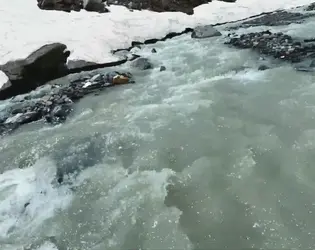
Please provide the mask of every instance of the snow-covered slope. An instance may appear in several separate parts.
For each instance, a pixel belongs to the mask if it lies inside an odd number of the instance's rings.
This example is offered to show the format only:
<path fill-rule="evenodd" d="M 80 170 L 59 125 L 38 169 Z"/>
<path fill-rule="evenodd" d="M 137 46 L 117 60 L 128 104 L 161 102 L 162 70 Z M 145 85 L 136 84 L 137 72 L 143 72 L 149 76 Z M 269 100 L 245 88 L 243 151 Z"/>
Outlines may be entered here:
<path fill-rule="evenodd" d="M 113 49 L 121 48 L 129 46 L 132 40 L 143 40 L 149 38 L 156 38 L 161 37 L 172 31 L 181 31 L 187 27 L 193 27 L 199 24 L 207 24 L 235 20 L 263 12 L 281 8 L 288 8 L 309 3 L 313 0 L 283 0 L 279 1 L 269 0 L 239 0 L 234 4 L 217 1 L 197 7 L 193 16 L 189 16 L 182 13 L 156 13 L 148 11 L 137 11 L 131 12 L 124 7 L 116 6 L 109 7 L 112 12 L 107 14 L 101 14 L 82 11 L 78 13 L 74 12 L 70 14 L 56 11 L 43 11 L 38 8 L 35 0 L 10 0 L 0 5 L 0 19 L 1 23 L 0 28 L 1 39 L 0 48 L 0 63 L 4 63 L 11 59 L 15 59 L 27 56 L 32 51 L 45 43 L 54 41 L 63 42 L 72 50 L 71 59 L 83 59 L 98 62 L 107 62 L 117 59 L 109 52 Z"/>
<path fill-rule="evenodd" d="M 0 35 L 1 39 L 0 48 L 0 64 L 6 63 L 7 61 L 25 57 L 40 46 L 50 42 L 64 42 L 72 52 L 70 59 L 80 59 L 97 62 L 108 62 L 117 60 L 110 50 L 128 47 L 133 40 L 142 41 L 146 39 L 163 37 L 170 32 L 179 32 L 188 27 L 192 28 L 198 25 L 215 23 L 236 20 L 264 12 L 284 8 L 289 8 L 310 3 L 314 0 L 239 0 L 234 4 L 216 1 L 195 8 L 195 14 L 191 16 L 181 13 L 158 13 L 147 11 L 137 11 L 131 12 L 124 7 L 118 6 L 110 6 L 111 13 L 101 14 L 83 11 L 79 12 L 67 13 L 56 11 L 43 11 L 38 8 L 35 0 L 10 0 L 0 5 Z M 0 85 L 4 83 L 7 79 L 3 77 L 0 80 Z"/>
<path fill-rule="evenodd" d="M 0 6 L 0 18 L 1 22 L 0 31 L 2 39 L 0 47 L 0 64 L 9 60 L 26 56 L 33 50 L 47 42 L 57 41 L 66 43 L 73 52 L 71 58 L 77 58 L 101 62 L 106 62 L 116 60 L 110 52 L 110 50 L 129 46 L 132 40 L 143 40 L 147 38 L 160 37 L 171 31 L 180 31 L 187 27 L 192 27 L 198 24 L 206 24 L 234 20 L 262 12 L 280 8 L 287 8 L 312 2 L 311 0 L 284 0 L 278 1 L 262 0 L 239 0 L 234 4 L 217 1 L 196 8 L 194 16 L 188 16 L 182 13 L 155 13 L 147 11 L 137 11 L 131 12 L 124 7 L 114 6 L 110 8 L 112 12 L 108 14 L 104 14 L 92 13 L 84 11 L 78 13 L 74 12 L 70 14 L 56 11 L 44 11 L 37 8 L 35 0 L 10 0 Z"/>

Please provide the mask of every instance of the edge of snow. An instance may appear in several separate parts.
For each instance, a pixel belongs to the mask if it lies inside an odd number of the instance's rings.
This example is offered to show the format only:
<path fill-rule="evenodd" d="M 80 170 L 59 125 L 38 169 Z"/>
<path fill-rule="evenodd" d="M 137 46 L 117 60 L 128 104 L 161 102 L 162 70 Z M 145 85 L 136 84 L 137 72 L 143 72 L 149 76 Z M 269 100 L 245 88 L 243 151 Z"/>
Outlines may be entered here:
<path fill-rule="evenodd" d="M 174 12 L 168 13 L 158 13 L 145 10 L 132 12 L 121 6 L 110 6 L 110 13 L 101 14 L 84 11 L 67 13 L 56 11 L 41 11 L 32 0 L 11 0 L 0 6 L 0 32 L 3 36 L 0 48 L 0 65 L 8 61 L 26 57 L 32 52 L 47 43 L 56 42 L 65 43 L 71 52 L 69 60 L 83 60 L 101 63 L 116 61 L 118 57 L 112 54 L 112 50 L 130 47 L 132 41 L 142 42 L 149 39 L 162 37 L 171 32 L 181 32 L 188 27 L 193 28 L 200 25 L 229 22 L 234 21 L 265 12 L 295 7 L 312 3 L 312 0 L 283 0 L 279 1 L 269 0 L 239 0 L 235 3 L 228 3 L 220 1 L 216 1 L 196 7 L 194 15 L 190 16 L 183 13 Z"/>

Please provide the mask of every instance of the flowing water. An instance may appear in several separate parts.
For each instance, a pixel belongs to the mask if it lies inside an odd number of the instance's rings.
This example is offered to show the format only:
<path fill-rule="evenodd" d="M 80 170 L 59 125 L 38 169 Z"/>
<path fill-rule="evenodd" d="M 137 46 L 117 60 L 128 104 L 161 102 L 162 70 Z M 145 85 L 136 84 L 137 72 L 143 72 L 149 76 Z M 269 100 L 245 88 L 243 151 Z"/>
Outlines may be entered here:
<path fill-rule="evenodd" d="M 313 249 L 315 240 L 315 171 L 312 166 L 315 159 L 315 75 L 293 71 L 292 66 L 268 61 L 274 68 L 264 71 L 257 71 L 258 66 L 265 62 L 251 51 L 228 48 L 222 44 L 222 37 L 195 41 L 185 35 L 177 38 L 146 47 L 138 53 L 148 56 L 157 67 L 151 71 L 131 71 L 135 77 L 136 84 L 109 89 L 96 96 L 86 97 L 77 104 L 74 112 L 65 124 L 52 127 L 37 123 L 24 126 L 12 135 L 1 139 L 0 152 L 1 171 L 0 180 L 0 250 L 16 249 L 102 250 L 127 249 L 244 249 L 248 248 L 275 249 Z M 63 184 L 56 182 L 56 172 L 59 177 L 65 172 Z M 161 64 L 168 69 L 163 72 L 158 71 Z M 118 69 L 131 70 L 127 64 Z M 158 51 L 155 55 L 150 52 L 153 47 Z"/>

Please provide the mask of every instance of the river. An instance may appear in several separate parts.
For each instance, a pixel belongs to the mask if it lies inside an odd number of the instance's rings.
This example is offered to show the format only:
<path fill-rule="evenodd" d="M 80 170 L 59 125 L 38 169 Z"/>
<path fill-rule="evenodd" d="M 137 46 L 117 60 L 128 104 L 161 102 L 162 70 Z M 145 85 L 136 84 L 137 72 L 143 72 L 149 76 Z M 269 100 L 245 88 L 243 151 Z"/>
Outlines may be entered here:
<path fill-rule="evenodd" d="M 136 80 L 135 84 L 108 89 L 99 95 L 86 97 L 79 102 L 65 124 L 53 127 L 37 123 L 22 126 L 14 134 L 1 138 L 0 153 L 1 170 L 0 181 L 0 248 L 4 250 L 15 249 L 101 250 L 132 249 L 313 249 L 315 240 L 315 207 L 314 188 L 315 172 L 313 168 L 315 143 L 315 75 L 296 71 L 288 64 L 282 64 L 266 59 L 250 51 L 233 49 L 223 45 L 221 37 L 194 41 L 187 34 L 176 38 L 145 47 L 138 53 L 149 57 L 156 67 L 148 71 L 131 70 L 128 63 L 115 69 L 130 71 Z M 263 62 L 272 65 L 271 69 L 263 71 L 256 70 Z M 66 173 L 61 185 L 56 181 L 56 174 Z M 166 71 L 159 72 L 160 65 L 166 66 Z M 150 53 L 153 46 L 158 53 Z"/>

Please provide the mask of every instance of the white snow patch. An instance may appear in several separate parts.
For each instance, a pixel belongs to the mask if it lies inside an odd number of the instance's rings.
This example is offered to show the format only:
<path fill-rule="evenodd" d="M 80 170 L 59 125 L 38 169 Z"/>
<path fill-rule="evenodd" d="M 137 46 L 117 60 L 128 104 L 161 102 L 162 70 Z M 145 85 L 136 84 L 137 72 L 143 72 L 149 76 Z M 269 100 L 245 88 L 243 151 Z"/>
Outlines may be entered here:
<path fill-rule="evenodd" d="M 102 14 L 83 11 L 79 12 L 68 13 L 57 11 L 45 11 L 38 8 L 35 0 L 10 0 L 0 6 L 0 19 L 1 23 L 0 28 L 1 39 L 0 52 L 0 64 L 12 60 L 25 57 L 33 51 L 46 43 L 53 42 L 64 42 L 72 52 L 70 59 L 80 59 L 97 62 L 107 62 L 117 60 L 117 57 L 111 54 L 111 50 L 119 48 L 129 47 L 133 40 L 141 41 L 151 38 L 159 38 L 164 36 L 170 32 L 178 32 L 183 30 L 187 27 L 193 27 L 200 25 L 236 20 L 264 12 L 274 10 L 281 8 L 288 8 L 311 3 L 313 0 L 281 0 L 276 1 L 272 0 L 239 0 L 235 3 L 228 3 L 217 1 L 207 4 L 195 8 L 195 14 L 191 16 L 181 13 L 158 13 L 147 11 L 137 11 L 131 12 L 123 6 L 110 6 L 111 13 Z"/>
<path fill-rule="evenodd" d="M 0 70 L 0 90 L 1 90 L 8 87 L 9 78 L 7 76 L 4 72 Z"/>

